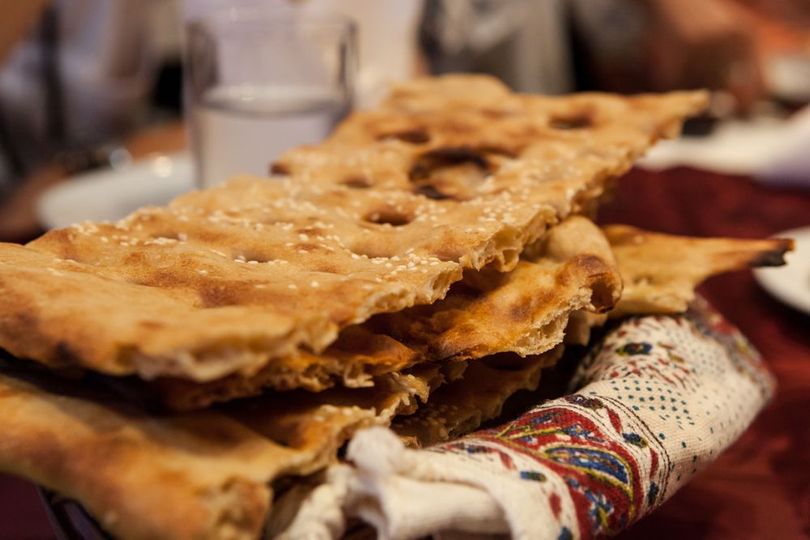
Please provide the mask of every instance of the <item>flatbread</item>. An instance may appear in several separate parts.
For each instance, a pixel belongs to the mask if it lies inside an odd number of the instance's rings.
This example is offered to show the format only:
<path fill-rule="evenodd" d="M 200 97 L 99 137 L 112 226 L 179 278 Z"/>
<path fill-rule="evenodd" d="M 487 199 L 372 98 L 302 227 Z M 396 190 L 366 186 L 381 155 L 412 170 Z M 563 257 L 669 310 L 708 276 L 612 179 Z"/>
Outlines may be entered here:
<path fill-rule="evenodd" d="M 430 398 L 428 402 L 411 415 L 396 418 L 391 427 L 410 446 L 425 447 L 458 437 L 475 430 L 484 422 L 498 417 L 506 400 L 520 390 L 534 390 L 538 387 L 543 369 L 554 365 L 562 355 L 564 347 L 560 346 L 543 354 L 524 358 L 508 353 L 469 362 L 463 379 L 440 388 Z"/>
<path fill-rule="evenodd" d="M 543 240 L 532 247 L 534 259 L 521 261 L 511 273 L 491 271 L 468 274 L 464 281 L 454 284 L 446 298 L 433 304 L 375 317 L 363 324 L 346 328 L 335 343 L 319 354 L 307 354 L 280 362 L 272 361 L 257 373 L 247 376 L 235 375 L 202 384 L 175 378 L 158 378 L 154 384 L 164 402 L 174 409 L 184 410 L 204 407 L 212 403 L 257 394 L 268 388 L 279 390 L 298 388 L 319 391 L 337 384 L 349 387 L 362 387 L 371 384 L 372 377 L 409 368 L 421 362 L 458 362 L 504 352 L 514 352 L 522 356 L 541 354 L 561 343 L 570 313 L 585 309 L 603 312 L 613 307 L 621 292 L 621 279 L 608 243 L 599 228 L 583 217 L 573 216 L 550 230 Z"/>
<path fill-rule="evenodd" d="M 491 79 L 453 77 L 418 82 L 398 89 L 379 111 L 354 115 L 325 143 L 289 154 L 277 166 L 289 175 L 284 182 L 242 177 L 217 188 L 183 195 L 165 208 L 141 209 L 117 224 L 87 223 L 51 232 L 24 247 L 0 243 L 0 348 L 49 365 L 75 365 L 112 375 L 171 376 L 203 382 L 238 373 L 251 376 L 274 359 L 292 358 L 304 351 L 319 353 L 335 340 L 340 329 L 379 314 L 439 300 L 464 271 L 491 265 L 504 272 L 513 269 L 524 246 L 536 240 L 552 225 L 600 194 L 605 180 L 625 171 L 636 157 L 660 137 L 675 133 L 683 117 L 699 111 L 707 102 L 704 92 L 628 98 L 595 95 L 545 99 L 514 95 Z M 425 128 L 431 139 L 423 145 L 385 134 L 394 122 Z M 461 96 L 477 94 L 475 105 L 464 106 Z M 438 175 L 455 186 L 446 194 Z"/>
<path fill-rule="evenodd" d="M 524 256 L 513 271 L 506 274 L 490 272 L 468 275 L 463 283 L 454 285 L 446 299 L 429 306 L 420 306 L 396 313 L 381 316 L 371 322 L 374 327 L 412 347 L 427 350 L 432 359 L 473 359 L 504 352 L 512 352 L 522 356 L 542 354 L 562 342 L 565 328 L 570 314 L 579 310 L 608 312 L 620 298 L 622 283 L 610 247 L 599 228 L 584 217 L 572 216 L 554 228 Z"/>
<path fill-rule="evenodd" d="M 504 219 L 522 228 L 524 220 L 532 219 L 532 213 L 515 206 L 559 204 L 564 214 L 572 201 L 562 193 L 571 190 L 588 194 L 575 203 L 583 203 L 601 193 L 605 179 L 622 174 L 656 139 L 676 135 L 683 117 L 697 113 L 707 104 L 705 92 L 687 92 L 626 97 L 593 93 L 556 97 L 513 94 L 492 76 L 449 75 L 413 81 L 395 87 L 386 101 L 376 109 L 354 113 L 322 144 L 294 149 L 281 156 L 273 165 L 274 170 L 319 185 L 345 184 L 359 192 L 372 188 L 424 194 L 439 201 L 498 202 L 493 220 Z M 474 226 L 490 227 L 488 220 Z M 513 264 L 513 258 L 503 264 Z"/>
<path fill-rule="evenodd" d="M 442 369 L 465 365 L 457 362 L 504 352 L 513 352 L 523 356 L 542 354 L 562 342 L 568 318 L 579 310 L 605 311 L 612 308 L 621 293 L 621 281 L 610 247 L 599 228 L 583 217 L 573 216 L 550 230 L 543 240 L 532 247 L 532 258 L 520 262 L 515 270 L 507 274 L 489 272 L 472 275 L 452 288 L 447 298 L 432 305 L 378 317 L 365 324 L 346 328 L 336 342 L 319 355 L 307 354 L 283 363 L 272 362 L 253 376 L 236 375 L 202 384 L 180 379 L 159 378 L 153 383 L 163 403 L 176 410 L 200 409 L 214 403 L 258 394 L 266 389 L 285 390 L 296 388 L 318 391 L 338 385 L 353 389 L 371 386 L 376 376 L 405 370 L 424 362 L 451 362 Z M 280 373 L 278 366 L 289 371 Z"/>
<path fill-rule="evenodd" d="M 271 492 L 267 484 L 275 475 L 307 465 L 313 460 L 312 451 L 287 448 L 265 439 L 249 429 L 220 414 L 205 412 L 179 419 L 157 419 L 118 411 L 94 402 L 44 392 L 35 386 L 0 375 L 1 407 L 4 433 L 0 450 L 0 469 L 8 473 L 17 474 L 76 499 L 110 532 L 122 538 L 257 538 L 270 503 Z"/>
<path fill-rule="evenodd" d="M 622 295 L 615 307 L 608 314 L 580 311 L 571 315 L 565 333 L 565 343 L 583 345 L 589 342 L 592 327 L 603 326 L 609 318 L 650 314 L 672 314 L 685 312 L 695 296 L 695 289 L 707 278 L 723 273 L 750 267 L 783 265 L 785 252 L 793 249 L 792 241 L 785 239 L 770 239 L 760 240 L 721 238 L 702 238 L 655 233 L 624 225 L 611 225 L 602 229 L 617 260 L 618 268 L 624 284 Z"/>
<path fill-rule="evenodd" d="M 270 507 L 272 482 L 284 476 L 310 474 L 335 460 L 338 448 L 359 428 L 372 425 L 387 425 L 396 414 L 409 414 L 444 380 L 438 366 L 424 366 L 408 374 L 389 374 L 378 379 L 374 387 L 354 390 L 340 389 L 319 393 L 295 392 L 235 402 L 217 410 L 169 415 L 152 415 L 120 403 L 119 399 L 81 387 L 74 387 L 63 380 L 47 385 L 48 378 L 40 373 L 33 379 L 13 368 L 0 371 L 0 415 L 3 419 L 3 436 L 0 442 L 0 471 L 23 476 L 80 502 L 112 534 L 123 539 L 186 538 L 258 539 Z"/>
<path fill-rule="evenodd" d="M 616 307 L 610 313 L 611 318 L 629 315 L 681 313 L 685 311 L 694 297 L 694 289 L 708 277 L 722 273 L 752 267 L 784 265 L 784 254 L 793 248 L 793 241 L 786 239 L 768 239 L 760 240 L 721 238 L 702 238 L 654 233 L 623 225 L 614 225 L 603 228 L 616 257 L 625 286 L 622 296 Z"/>
<path fill-rule="evenodd" d="M 361 324 L 343 330 L 337 340 L 320 354 L 304 353 L 298 357 L 278 362 L 272 361 L 253 375 L 234 374 L 218 380 L 200 383 L 184 379 L 163 377 L 151 381 L 150 386 L 164 404 L 175 410 L 191 410 L 205 407 L 213 403 L 259 394 L 267 389 L 280 390 L 304 389 L 309 391 L 320 392 L 336 385 L 348 388 L 362 388 L 374 385 L 374 377 L 382 374 L 403 371 L 420 362 L 427 361 L 423 352 L 407 346 L 386 335 L 374 333 Z"/>
<path fill-rule="evenodd" d="M 169 208 L 140 210 L 119 224 L 88 224 L 51 232 L 25 247 L 8 244 L 0 246 L 0 346 L 15 354 L 53 365 L 73 364 L 113 375 L 137 374 L 145 379 L 168 374 L 201 381 L 215 379 L 234 372 L 252 373 L 276 356 L 294 357 L 305 344 L 317 352 L 335 339 L 338 327 L 358 322 L 373 312 L 399 309 L 417 302 L 431 302 L 443 296 L 451 283 L 462 276 L 459 264 L 411 253 L 397 257 L 401 272 L 386 259 L 370 258 L 338 245 L 354 235 L 372 234 L 361 222 L 340 216 L 345 198 L 328 199 L 324 194 L 295 211 L 272 211 L 289 184 L 243 179 L 208 195 L 228 205 L 228 194 L 238 193 L 253 210 L 243 210 L 237 224 L 230 223 L 227 211 L 184 206 L 182 199 Z M 318 220 L 332 214 L 331 226 L 347 228 L 341 234 Z M 258 206 L 252 188 L 267 197 Z M 259 231 L 263 218 L 274 223 Z"/>

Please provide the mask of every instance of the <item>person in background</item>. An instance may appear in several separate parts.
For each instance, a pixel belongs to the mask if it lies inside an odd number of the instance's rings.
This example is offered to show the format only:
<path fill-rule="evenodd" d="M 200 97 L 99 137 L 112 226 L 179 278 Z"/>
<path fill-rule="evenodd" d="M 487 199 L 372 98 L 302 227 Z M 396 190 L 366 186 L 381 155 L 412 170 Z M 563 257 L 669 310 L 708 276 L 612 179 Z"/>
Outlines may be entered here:
<path fill-rule="evenodd" d="M 619 92 L 658 91 L 701 87 L 728 92 L 735 100 L 736 109 L 745 113 L 763 94 L 764 86 L 751 22 L 732 0 L 574 0 L 572 8 L 575 16 L 578 42 L 582 55 L 580 79 L 584 84 Z"/>
<path fill-rule="evenodd" d="M 0 0 L 0 13 L 4 13 L 0 20 L 0 66 L 4 65 L 10 53 L 24 37 L 28 35 L 36 25 L 48 4 L 48 0 L 33 0 L 26 2 L 21 2 L 14 0 Z M 3 121 L 3 107 L 2 100 L 0 100 L 0 196 L 10 188 L 10 180 L 13 174 L 21 174 L 24 168 L 23 162 L 17 150 L 14 140 L 14 135 L 9 128 Z"/>
<path fill-rule="evenodd" d="M 36 24 L 48 3 L 48 0 L 32 0 L 21 2 L 14 0 L 0 0 L 0 12 L 4 13 L 0 21 L 0 64 L 2 64 L 10 51 Z"/>
<path fill-rule="evenodd" d="M 568 0 L 426 0 L 420 28 L 420 42 L 429 70 L 433 73 L 458 72 L 477 72 L 494 74 L 515 90 L 526 92 L 563 93 L 575 89 L 573 58 L 569 49 L 568 14 Z"/>
<path fill-rule="evenodd" d="M 738 111 L 746 111 L 764 95 L 762 17 L 780 21 L 779 30 L 792 21 L 796 35 L 808 35 L 810 2 L 796 0 L 424 0 L 184 0 L 189 4 L 230 6 L 237 2 L 293 6 L 304 11 L 337 11 L 358 20 L 360 69 L 357 84 L 359 106 L 373 104 L 390 82 L 425 72 L 467 71 L 493 73 L 519 91 L 554 93 L 592 89 L 626 92 L 704 87 L 726 91 Z M 161 58 L 158 33 L 169 37 L 176 70 L 167 92 L 179 97 L 179 0 L 0 0 L 0 147 L 0 197 L 38 164 L 66 148 L 91 148 L 117 141 L 155 114 L 146 110 Z M 776 42 L 786 34 L 780 30 L 768 33 L 768 42 Z"/>
<path fill-rule="evenodd" d="M 152 87 L 156 68 L 150 44 L 150 9 L 157 0 L 35 0 L 31 1 L 1 0 L 0 45 L 0 148 L 0 190 L 31 171 L 36 165 L 66 149 L 91 148 L 120 138 L 135 127 L 143 116 L 147 96 Z"/>
<path fill-rule="evenodd" d="M 78 172 L 92 165 L 106 162 L 104 145 L 111 149 L 134 129 L 153 119 L 155 111 L 147 109 L 150 97 L 159 100 L 161 96 L 180 95 L 181 80 L 177 77 L 162 77 L 168 55 L 179 59 L 182 15 L 243 5 L 271 8 L 284 7 L 312 13 L 335 12 L 352 17 L 360 27 L 359 44 L 360 68 L 357 81 L 357 106 L 373 104 L 392 81 L 410 78 L 418 71 L 416 30 L 422 3 L 416 0 L 201 0 L 0 0 L 0 117 L 0 198 L 38 165 L 55 157 L 69 161 L 67 172 Z"/>
<path fill-rule="evenodd" d="M 732 109 L 745 113 L 765 94 L 761 32 L 764 18 L 779 19 L 782 28 L 792 20 L 806 35 L 810 16 L 810 2 L 795 0 L 581 0 L 427 0 L 422 22 L 421 43 L 432 72 L 469 71 L 494 73 L 519 91 L 554 93 L 593 89 L 622 92 L 657 91 L 704 87 L 724 92 L 733 99 Z"/>

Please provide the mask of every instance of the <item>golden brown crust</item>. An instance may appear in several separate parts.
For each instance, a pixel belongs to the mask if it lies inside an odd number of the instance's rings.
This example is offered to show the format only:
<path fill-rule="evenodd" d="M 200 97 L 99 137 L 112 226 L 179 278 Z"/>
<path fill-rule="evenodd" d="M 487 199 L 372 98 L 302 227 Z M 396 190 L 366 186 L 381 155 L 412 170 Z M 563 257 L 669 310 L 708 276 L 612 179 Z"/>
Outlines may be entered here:
<path fill-rule="evenodd" d="M 702 238 L 655 233 L 624 225 L 611 225 L 603 229 L 615 255 L 624 285 L 622 295 L 615 308 L 606 315 L 583 311 L 572 314 L 565 331 L 565 343 L 584 345 L 589 342 L 591 328 L 604 325 L 608 317 L 616 318 L 624 316 L 652 314 L 672 314 L 684 312 L 694 297 L 696 287 L 710 276 L 749 267 L 783 265 L 785 252 L 793 249 L 793 241 L 784 239 L 757 240 L 724 238 Z"/>
<path fill-rule="evenodd" d="M 159 378 L 154 385 L 164 401 L 174 409 L 185 410 L 203 407 L 214 402 L 258 394 L 265 388 L 286 389 L 302 387 L 318 391 L 339 382 L 347 386 L 367 386 L 374 375 L 400 370 L 426 360 L 474 358 L 509 350 L 524 355 L 542 353 L 560 342 L 570 313 L 580 309 L 609 310 L 618 297 L 621 285 L 609 247 L 598 228 L 584 218 L 574 216 L 557 226 L 531 248 L 533 259 L 520 262 L 514 271 L 506 274 L 490 271 L 469 275 L 463 284 L 458 284 L 442 302 L 376 318 L 366 325 L 347 328 L 335 343 L 320 354 L 305 353 L 299 356 L 271 362 L 256 373 L 239 374 L 202 384 L 181 379 Z M 385 332 L 397 338 L 399 342 L 380 332 Z"/>
<path fill-rule="evenodd" d="M 231 403 L 219 410 L 155 416 L 109 404 L 109 397 L 91 397 L 85 390 L 63 391 L 71 385 L 59 380 L 46 388 L 0 372 L 0 415 L 3 419 L 3 436 L 0 440 L 0 471 L 21 475 L 79 501 L 114 535 L 125 539 L 227 539 L 258 538 L 270 505 L 270 482 L 281 476 L 310 474 L 334 460 L 342 443 L 361 427 L 389 423 L 396 414 L 410 414 L 445 379 L 437 365 L 423 365 L 409 373 L 394 373 L 377 378 L 374 388 L 333 390 L 320 393 L 292 392 Z"/>
<path fill-rule="evenodd" d="M 308 354 L 281 362 L 272 362 L 258 373 L 246 376 L 236 375 L 202 384 L 176 379 L 160 379 L 155 385 L 164 401 L 174 409 L 194 409 L 216 402 L 257 394 L 266 388 L 283 389 L 303 387 L 317 392 L 338 383 L 350 387 L 368 386 L 373 376 L 401 370 L 425 361 L 464 360 L 505 352 L 514 352 L 522 356 L 541 354 L 561 342 L 568 318 L 572 313 L 583 309 L 606 311 L 613 307 L 621 292 L 621 281 L 610 247 L 599 228 L 585 218 L 573 216 L 555 227 L 533 247 L 533 259 L 521 261 L 511 273 L 491 271 L 468 274 L 464 281 L 453 286 L 445 299 L 432 304 L 376 317 L 364 324 L 345 329 L 336 342 L 318 355 Z M 278 366 L 289 371 L 281 374 Z"/>
<path fill-rule="evenodd" d="M 572 200 L 582 205 L 601 193 L 605 181 L 625 171 L 650 144 L 679 126 L 683 118 L 698 112 L 707 104 L 705 92 L 670 93 L 665 95 L 624 97 L 602 94 L 587 94 L 553 97 L 512 94 L 493 78 L 478 76 L 446 76 L 441 78 L 412 81 L 394 89 L 389 99 L 379 108 L 353 114 L 321 145 L 294 149 L 281 157 L 274 166 L 285 173 L 305 175 L 308 181 L 324 185 L 353 185 L 357 192 L 372 188 L 421 193 L 448 204 L 499 199 L 500 213 L 516 224 L 527 218 L 513 211 L 517 205 L 543 204 L 566 214 Z M 573 199 L 561 196 L 561 191 L 577 192 Z"/>
<path fill-rule="evenodd" d="M 349 388 L 359 388 L 372 386 L 374 376 L 392 372 L 400 372 L 425 359 L 421 352 L 406 346 L 390 337 L 372 332 L 362 325 L 345 328 L 336 341 L 320 354 L 304 353 L 297 357 L 286 359 L 282 362 L 272 361 L 256 373 L 248 375 L 236 374 L 217 380 L 201 383 L 175 378 L 159 378 L 152 382 L 152 386 L 164 404 L 175 410 L 189 410 L 201 408 L 214 403 L 259 394 L 266 389 L 285 390 L 300 388 L 316 392 L 322 391 L 337 384 Z"/>
<path fill-rule="evenodd" d="M 721 238 L 701 238 L 654 233 L 623 225 L 614 225 L 603 228 L 619 264 L 619 268 L 625 285 L 622 298 L 609 316 L 614 317 L 639 314 L 684 312 L 694 297 L 694 289 L 709 276 L 750 267 L 779 265 L 784 264 L 784 254 L 793 248 L 793 241 L 784 239 L 768 239 L 760 240 Z"/>
<path fill-rule="evenodd" d="M 71 397 L 46 393 L 32 385 L 0 375 L 0 406 L 4 433 L 0 447 L 0 468 L 6 472 L 23 475 L 41 484 L 76 498 L 112 533 L 123 538 L 141 539 L 172 538 L 256 538 L 269 505 L 270 493 L 264 481 L 305 457 L 292 450 L 265 440 L 224 416 L 213 413 L 203 413 L 177 420 L 156 420 Z"/>
<path fill-rule="evenodd" d="M 420 306 L 396 313 L 381 316 L 371 322 L 378 328 L 411 346 L 427 350 L 434 359 L 472 359 L 504 352 L 513 352 L 523 356 L 540 354 L 561 343 L 568 318 L 572 312 L 583 309 L 603 312 L 611 309 L 621 294 L 621 280 L 608 244 L 598 227 L 583 217 L 573 216 L 550 230 L 547 236 L 533 248 L 532 257 L 519 263 L 513 271 L 503 274 L 492 272 L 467 276 L 465 282 L 454 286 L 446 299 L 429 306 Z"/>
<path fill-rule="evenodd" d="M 0 415 L 3 419 L 4 436 L 0 441 L 0 470 L 28 478 L 81 502 L 109 532 L 124 539 L 185 538 L 239 539 L 258 538 L 270 505 L 270 483 L 280 476 L 311 474 L 336 459 L 338 448 L 360 427 L 388 424 L 394 416 L 410 414 L 436 388 L 457 375 L 434 364 L 423 364 L 403 373 L 390 373 L 376 378 L 373 387 L 357 389 L 338 388 L 319 393 L 300 391 L 277 393 L 259 398 L 232 402 L 218 409 L 191 413 L 151 415 L 130 406 L 114 405 L 120 401 L 98 389 L 50 376 L 42 370 L 25 369 L 18 361 L 9 361 L 0 371 Z"/>
<path fill-rule="evenodd" d="M 524 358 L 508 353 L 470 361 L 463 379 L 441 388 L 432 395 L 427 403 L 410 416 L 398 417 L 390 427 L 411 446 L 425 447 L 458 437 L 477 429 L 481 424 L 499 416 L 506 400 L 520 390 L 535 390 L 539 385 L 542 369 L 555 365 L 564 349 L 560 346 L 543 354 Z"/>
<path fill-rule="evenodd" d="M 452 76 L 401 85 L 378 110 L 353 115 L 323 144 L 290 152 L 275 164 L 284 181 L 240 177 L 218 188 L 187 194 L 163 208 L 141 209 L 119 223 L 88 223 L 52 232 L 25 246 L 0 244 L 0 347 L 50 366 L 76 366 L 114 376 L 133 375 L 154 381 L 176 407 L 192 408 L 257 392 L 265 387 L 298 389 L 235 401 L 201 412 L 152 415 L 120 407 L 81 391 L 68 395 L 0 372 L 0 467 L 76 498 L 112 533 L 123 538 L 254 538 L 259 535 L 270 504 L 272 482 L 282 476 L 310 474 L 335 459 L 339 446 L 358 428 L 416 414 L 410 426 L 424 442 L 460 433 L 497 414 L 511 392 L 536 387 L 541 368 L 557 359 L 566 321 L 579 310 L 605 311 L 614 305 L 621 287 L 610 251 L 594 225 L 570 214 L 589 211 L 609 180 L 620 174 L 656 139 L 674 134 L 683 118 L 706 105 L 702 92 L 626 98 L 594 94 L 557 98 L 515 95 L 490 78 Z M 449 382 L 424 409 L 417 407 L 439 386 Z M 442 423 L 424 421 L 433 411 L 441 411 Z M 474 364 L 441 361 L 483 357 Z"/>
<path fill-rule="evenodd" d="M 626 98 L 596 94 L 556 98 L 515 95 L 488 78 L 454 76 L 420 81 L 396 89 L 389 100 L 375 111 L 353 115 L 324 144 L 287 153 L 277 164 L 288 180 L 236 179 L 219 188 L 187 194 L 164 208 L 142 209 L 117 224 L 83 224 L 50 233 L 24 247 L 0 244 L 0 348 L 51 365 L 72 364 L 114 375 L 167 376 L 208 382 L 235 373 L 251 376 L 274 359 L 294 358 L 302 350 L 321 351 L 333 341 L 341 328 L 364 321 L 372 315 L 437 301 L 465 270 L 492 265 L 503 272 L 513 269 L 524 246 L 540 237 L 547 228 L 600 195 L 605 181 L 625 171 L 652 142 L 676 129 L 683 118 L 706 105 L 702 92 Z M 427 143 L 412 133 L 403 137 L 398 129 L 427 131 Z"/>

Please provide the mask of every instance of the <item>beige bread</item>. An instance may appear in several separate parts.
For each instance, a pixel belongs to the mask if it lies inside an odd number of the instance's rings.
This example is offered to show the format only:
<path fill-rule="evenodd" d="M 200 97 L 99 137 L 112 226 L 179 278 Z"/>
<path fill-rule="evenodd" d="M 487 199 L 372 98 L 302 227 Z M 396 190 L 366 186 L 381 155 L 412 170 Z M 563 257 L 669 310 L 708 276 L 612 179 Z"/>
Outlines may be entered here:
<path fill-rule="evenodd" d="M 375 375 L 404 370 L 420 362 L 477 358 L 501 352 L 515 352 L 524 356 L 543 353 L 565 338 L 567 343 L 587 343 L 591 328 L 605 323 L 605 312 L 619 302 L 612 314 L 670 313 L 684 311 L 696 285 L 708 275 L 763 262 L 777 263 L 787 246 L 784 241 L 769 240 L 700 239 L 654 234 L 616 225 L 606 229 L 614 245 L 610 246 L 600 231 L 583 217 L 572 217 L 552 229 L 510 273 L 484 272 L 470 275 L 452 288 L 447 298 L 432 305 L 376 317 L 367 324 L 349 327 L 341 333 L 339 339 L 323 352 L 272 361 L 256 374 L 232 376 L 202 384 L 180 379 L 160 378 L 154 382 L 163 400 L 173 408 L 182 410 L 198 408 L 217 402 L 260 393 L 264 388 L 287 389 L 301 387 L 317 391 L 333 386 L 361 387 L 371 385 Z M 618 300 L 621 287 L 617 271 L 623 275 L 629 287 Z M 616 269 L 611 246 L 621 258 L 621 265 Z M 644 276 L 643 286 L 639 286 L 638 276 Z M 628 240 L 631 231 L 635 240 Z"/>
<path fill-rule="evenodd" d="M 504 352 L 513 352 L 521 356 L 536 355 L 549 350 L 561 342 L 570 313 L 583 309 L 596 312 L 608 312 L 619 299 L 622 291 L 621 279 L 609 245 L 598 227 L 582 216 L 572 216 L 552 229 L 510 273 L 484 272 L 467 274 L 463 282 L 455 285 L 444 300 L 428 306 L 419 306 L 399 312 L 383 315 L 371 321 L 379 329 L 409 345 L 424 348 L 436 359 L 473 359 Z"/>
<path fill-rule="evenodd" d="M 85 224 L 54 231 L 25 246 L 0 244 L 0 348 L 46 364 L 79 366 L 112 375 L 169 376 L 205 382 L 237 373 L 250 377 L 274 359 L 294 357 L 304 351 L 320 352 L 336 339 L 340 329 L 380 314 L 440 300 L 464 270 L 491 266 L 504 271 L 513 269 L 524 246 L 538 240 L 548 228 L 601 194 L 604 181 L 625 171 L 636 157 L 660 137 L 675 134 L 682 119 L 705 106 L 706 96 L 701 92 L 633 97 L 594 95 L 548 98 L 515 95 L 490 78 L 453 76 L 415 82 L 399 88 L 379 111 L 352 115 L 331 138 L 318 146 L 289 153 L 277 165 L 290 176 L 282 183 L 244 177 L 214 189 L 185 195 L 164 208 L 143 209 L 117 224 Z M 396 133 L 407 128 L 427 131 L 425 144 Z"/>
<path fill-rule="evenodd" d="M 503 352 L 514 352 L 522 356 L 541 354 L 560 343 L 570 314 L 585 309 L 603 312 L 613 308 L 621 293 L 621 280 L 608 244 L 598 227 L 583 217 L 573 216 L 551 229 L 535 248 L 534 260 L 522 260 L 509 274 L 492 271 L 468 273 L 464 281 L 453 284 L 446 298 L 433 304 L 377 316 L 363 324 L 345 328 L 337 340 L 320 354 L 306 353 L 296 357 L 271 360 L 263 369 L 252 375 L 233 375 L 203 384 L 176 378 L 158 378 L 154 386 L 172 408 L 186 409 L 204 407 L 211 403 L 256 394 L 267 388 L 282 390 L 301 387 L 318 392 L 335 384 L 358 388 L 370 384 L 374 376 L 408 368 L 421 362 L 457 361 L 478 358 Z"/>
<path fill-rule="evenodd" d="M 90 388 L 76 388 L 61 380 L 51 385 L 40 373 L 35 382 L 12 367 L 0 369 L 0 415 L 4 434 L 0 443 L 0 471 L 20 475 L 81 502 L 106 530 L 123 539 L 258 539 L 270 506 L 273 480 L 283 476 L 310 474 L 335 460 L 338 448 L 358 428 L 378 424 L 387 425 L 396 414 L 408 414 L 444 379 L 437 367 L 425 365 L 411 373 L 393 374 L 379 378 L 374 387 L 354 390 L 338 389 L 320 393 L 296 392 L 236 402 L 218 410 L 168 415 L 151 415 Z"/>
<path fill-rule="evenodd" d="M 499 416 L 506 401 L 520 390 L 536 390 L 540 383 L 542 370 L 554 365 L 562 355 L 563 349 L 561 345 L 545 353 L 524 358 L 508 353 L 471 361 L 462 379 L 440 388 L 433 394 L 428 402 L 411 415 L 397 417 L 391 427 L 410 446 L 425 447 L 459 437 L 476 429 L 482 424 Z"/>
<path fill-rule="evenodd" d="M 596 94 L 551 98 L 513 94 L 491 78 L 451 75 L 398 86 L 378 110 L 354 114 L 325 143 L 287 153 L 274 167 L 284 179 L 237 178 L 220 187 L 184 195 L 165 207 L 141 209 L 118 223 L 87 223 L 49 233 L 25 246 L 0 243 L 0 348 L 47 366 L 102 373 L 71 385 L 18 367 L 24 362 L 12 359 L 0 368 L 0 470 L 24 476 L 80 501 L 110 533 L 123 538 L 258 538 L 279 480 L 313 473 L 336 459 L 339 447 L 355 430 L 368 425 L 411 425 L 411 436 L 426 443 L 461 433 L 498 414 L 506 398 L 520 388 L 536 388 L 542 368 L 558 359 L 567 319 L 583 311 L 606 312 L 619 300 L 621 282 L 616 261 L 599 229 L 576 213 L 590 212 L 607 184 L 660 137 L 675 135 L 683 119 L 706 105 L 704 92 L 624 97 Z M 98 392 L 92 382 L 104 378 L 144 378 L 172 407 L 191 409 L 227 401 L 197 412 L 153 413 Z"/>
<path fill-rule="evenodd" d="M 565 342 L 571 344 L 587 344 L 591 328 L 604 324 L 608 317 L 651 314 L 672 314 L 684 312 L 694 297 L 696 288 L 702 281 L 711 276 L 748 267 L 780 265 L 784 263 L 784 253 L 792 248 L 792 241 L 781 239 L 758 240 L 722 238 L 700 238 L 653 233 L 622 225 L 604 227 L 604 236 L 586 232 L 594 225 L 581 218 L 569 218 L 567 234 L 550 235 L 540 253 L 571 253 L 591 242 L 590 251 L 609 261 L 614 260 L 603 251 L 608 241 L 625 285 L 620 298 L 609 314 L 583 310 L 566 314 Z M 538 356 L 529 357 L 523 362 L 511 355 L 500 355 L 470 362 L 463 379 L 438 389 L 415 414 L 399 417 L 391 427 L 411 445 L 427 446 L 455 438 L 476 429 L 483 422 L 498 416 L 505 401 L 519 390 L 537 388 L 542 368 L 554 365 L 562 349 Z M 536 330 L 525 335 L 535 337 Z"/>
<path fill-rule="evenodd" d="M 565 332 L 567 344 L 585 344 L 589 341 L 591 328 L 605 324 L 609 317 L 616 318 L 624 316 L 652 314 L 673 314 L 685 312 L 695 296 L 695 290 L 705 279 L 718 274 L 750 267 L 784 265 L 784 254 L 793 249 L 793 241 L 786 239 L 764 239 L 702 238 L 655 233 L 624 225 L 611 225 L 602 229 L 616 259 L 624 286 L 622 295 L 615 307 L 607 314 L 582 311 L 572 314 Z"/>
<path fill-rule="evenodd" d="M 609 316 L 614 317 L 639 314 L 679 313 L 685 311 L 694 297 L 694 289 L 708 277 L 722 273 L 752 267 L 784 265 L 784 254 L 793 249 L 793 241 L 786 239 L 766 239 L 702 238 L 655 233 L 623 225 L 612 225 L 603 229 L 616 257 L 625 287 L 622 297 Z"/>

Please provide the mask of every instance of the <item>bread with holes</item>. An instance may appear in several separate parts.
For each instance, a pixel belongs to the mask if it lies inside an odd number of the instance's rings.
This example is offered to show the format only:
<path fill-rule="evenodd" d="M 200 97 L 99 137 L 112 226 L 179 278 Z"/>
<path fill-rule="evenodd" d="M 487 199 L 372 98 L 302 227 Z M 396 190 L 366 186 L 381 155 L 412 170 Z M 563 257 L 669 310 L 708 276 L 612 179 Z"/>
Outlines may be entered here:
<path fill-rule="evenodd" d="M 252 376 L 275 359 L 293 358 L 305 351 L 319 353 L 336 339 L 340 330 L 374 316 L 440 300 L 465 270 L 491 267 L 504 272 L 516 268 L 520 252 L 555 224 L 600 195 L 606 179 L 625 172 L 635 158 L 659 138 L 675 134 L 682 119 L 705 106 L 706 94 L 698 92 L 632 97 L 597 95 L 545 98 L 513 94 L 492 79 L 470 76 L 452 76 L 418 81 L 397 88 L 379 110 L 353 115 L 325 143 L 289 153 L 276 166 L 288 176 L 284 181 L 240 177 L 220 187 L 183 195 L 166 207 L 141 209 L 118 223 L 87 223 L 51 232 L 25 246 L 0 244 L 0 346 L 14 354 L 53 366 L 76 366 L 116 376 L 133 374 L 148 379 L 165 376 L 205 382 L 236 374 Z M 428 139 L 389 136 L 405 128 L 426 130 Z"/>

